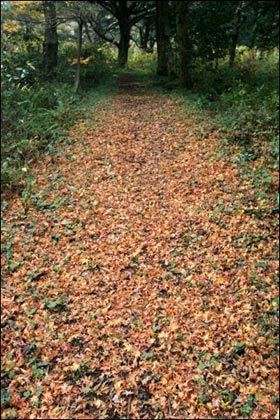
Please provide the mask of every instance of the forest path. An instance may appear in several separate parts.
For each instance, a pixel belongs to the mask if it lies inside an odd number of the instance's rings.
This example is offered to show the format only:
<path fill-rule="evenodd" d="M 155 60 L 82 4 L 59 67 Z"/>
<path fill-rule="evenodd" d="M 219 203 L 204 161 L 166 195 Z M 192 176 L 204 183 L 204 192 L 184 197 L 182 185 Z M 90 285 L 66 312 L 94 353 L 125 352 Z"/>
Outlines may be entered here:
<path fill-rule="evenodd" d="M 53 159 L 45 158 L 31 168 L 36 177 L 32 192 L 32 202 L 27 214 L 23 212 L 21 198 L 15 199 L 5 208 L 3 233 L 6 241 L 4 267 L 5 283 L 3 294 L 4 337 L 3 342 L 4 364 L 9 372 L 10 360 L 15 361 L 15 376 L 6 375 L 4 386 L 12 392 L 11 406 L 19 417 L 48 418 L 155 418 L 160 411 L 162 418 L 193 418 L 226 417 L 230 406 L 231 416 L 238 417 L 252 395 L 260 395 L 261 407 L 251 402 L 247 411 L 254 407 L 255 419 L 276 411 L 271 398 L 276 395 L 278 372 L 272 334 L 266 334 L 267 330 L 276 331 L 274 316 L 266 318 L 264 331 L 262 314 L 273 310 L 277 290 L 272 277 L 279 264 L 272 251 L 277 239 L 270 221 L 257 219 L 244 210 L 244 202 L 254 208 L 252 189 L 241 178 L 229 158 L 217 156 L 218 141 L 214 133 L 198 139 L 194 122 L 184 117 L 180 100 L 151 91 L 134 80 L 122 79 L 117 94 L 99 105 L 97 115 L 77 121 L 71 132 L 75 142 L 57 153 Z M 39 405 L 21 395 L 27 390 L 39 400 Z"/>

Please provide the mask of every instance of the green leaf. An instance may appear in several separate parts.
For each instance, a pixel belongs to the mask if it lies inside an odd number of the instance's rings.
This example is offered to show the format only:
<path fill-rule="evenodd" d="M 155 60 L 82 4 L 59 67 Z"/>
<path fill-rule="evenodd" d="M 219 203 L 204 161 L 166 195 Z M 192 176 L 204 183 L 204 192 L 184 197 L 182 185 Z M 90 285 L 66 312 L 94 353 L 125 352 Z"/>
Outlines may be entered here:
<path fill-rule="evenodd" d="M 16 270 L 19 264 L 15 262 L 11 261 L 13 262 L 10 262 L 9 267 L 10 271 L 13 272 Z"/>
<path fill-rule="evenodd" d="M 215 357 L 212 357 L 210 361 L 210 363 L 213 367 L 217 362 L 217 361 Z"/>
<path fill-rule="evenodd" d="M 172 263 L 170 264 L 169 264 L 167 268 L 168 270 L 172 270 L 172 269 L 176 268 L 177 264 L 176 263 Z"/>
<path fill-rule="evenodd" d="M 240 355 L 244 353 L 244 344 L 240 342 L 236 342 L 238 343 L 234 346 L 233 350 L 233 354 L 236 355 Z"/>
<path fill-rule="evenodd" d="M 42 394 L 43 388 L 42 386 L 38 386 L 36 390 L 36 394 L 39 398 Z"/>
<path fill-rule="evenodd" d="M 198 365 L 198 367 L 201 371 L 202 370 L 208 367 L 207 365 L 202 362 Z"/>
<path fill-rule="evenodd" d="M 199 402 L 204 403 L 206 402 L 206 394 L 205 396 L 204 394 L 199 397 Z"/>
<path fill-rule="evenodd" d="M 47 303 L 47 308 L 50 309 L 57 308 L 55 307 L 59 306 L 63 304 L 63 301 L 60 299 L 57 300 L 52 302 L 51 301 L 48 305 Z"/>
<path fill-rule="evenodd" d="M 32 308 L 29 312 L 30 315 L 32 315 L 36 313 L 38 309 L 39 308 Z"/>
<path fill-rule="evenodd" d="M 31 395 L 32 394 L 30 390 L 26 390 L 28 391 L 24 391 L 23 395 L 25 398 L 29 398 Z"/>
<path fill-rule="evenodd" d="M 81 366 L 85 366 L 91 359 L 91 357 L 87 358 L 86 358 L 81 362 Z"/>
<path fill-rule="evenodd" d="M 35 367 L 33 371 L 35 378 L 37 378 L 45 373 L 44 372 L 42 369 L 39 369 Z"/>
<path fill-rule="evenodd" d="M 243 414 L 251 414 L 252 410 L 252 407 L 249 405 L 247 404 L 239 408 L 240 413 Z"/>
<path fill-rule="evenodd" d="M 149 360 L 147 359 L 151 359 L 154 355 L 154 353 L 148 352 L 144 352 L 142 355 L 143 358 Z"/>
<path fill-rule="evenodd" d="M 10 390 L 6 390 L 2 388 L 1 389 L 1 403 L 3 403 L 7 405 L 9 404 L 11 396 L 11 392 Z"/>

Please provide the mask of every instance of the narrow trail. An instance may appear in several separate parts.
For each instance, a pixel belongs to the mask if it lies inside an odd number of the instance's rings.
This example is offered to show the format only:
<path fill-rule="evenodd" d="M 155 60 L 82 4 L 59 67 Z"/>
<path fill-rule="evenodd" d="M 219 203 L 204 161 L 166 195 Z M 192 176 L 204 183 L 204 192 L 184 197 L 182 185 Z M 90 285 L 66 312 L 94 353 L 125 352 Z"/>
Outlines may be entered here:
<path fill-rule="evenodd" d="M 5 208 L 3 235 L 12 242 L 10 259 L 4 255 L 3 317 L 4 321 L 3 350 L 5 354 L 4 365 L 8 371 L 10 360 L 15 362 L 16 374 L 4 376 L 4 384 L 12 393 L 11 406 L 19 417 L 42 418 L 211 418 L 217 416 L 238 416 L 252 395 L 258 394 L 261 402 L 251 418 L 266 418 L 276 412 L 272 397 L 277 395 L 277 355 L 273 353 L 275 322 L 273 314 L 265 320 L 268 329 L 262 329 L 263 314 L 273 311 L 277 289 L 273 275 L 277 269 L 278 262 L 273 250 L 277 240 L 271 221 L 258 219 L 245 212 L 243 203 L 247 198 L 253 207 L 253 194 L 229 159 L 215 157 L 218 141 L 213 133 L 206 139 L 196 139 L 193 122 L 185 119 L 180 112 L 180 101 L 148 90 L 145 86 L 127 76 L 120 80 L 118 93 L 99 106 L 98 115 L 78 122 L 72 130 L 72 135 L 77 141 L 51 159 L 44 158 L 31 169 L 35 176 L 33 201 L 28 213 L 24 214 L 20 198 L 16 198 Z M 20 398 L 26 390 L 30 390 L 32 398 Z M 44 389 L 38 397 L 38 386 Z M 10 260 L 15 264 L 9 271 Z"/>

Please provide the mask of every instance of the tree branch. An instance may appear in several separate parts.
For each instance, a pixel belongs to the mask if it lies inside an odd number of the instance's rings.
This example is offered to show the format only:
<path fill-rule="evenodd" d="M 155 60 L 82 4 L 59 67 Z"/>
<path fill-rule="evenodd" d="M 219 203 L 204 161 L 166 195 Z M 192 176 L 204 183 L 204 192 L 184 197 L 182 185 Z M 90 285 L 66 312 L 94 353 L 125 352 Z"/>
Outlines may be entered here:
<path fill-rule="evenodd" d="M 115 16 L 118 12 L 117 2 L 110 1 L 96 0 L 96 3 L 103 7 L 103 8 L 111 13 Z"/>
<path fill-rule="evenodd" d="M 96 28 L 95 23 L 94 21 L 90 20 L 90 24 L 93 30 L 98 36 L 104 40 L 113 44 L 117 46 L 118 48 L 119 44 L 118 42 L 113 39 L 115 38 L 110 38 L 104 34 L 105 33 L 100 32 L 98 28 Z"/>

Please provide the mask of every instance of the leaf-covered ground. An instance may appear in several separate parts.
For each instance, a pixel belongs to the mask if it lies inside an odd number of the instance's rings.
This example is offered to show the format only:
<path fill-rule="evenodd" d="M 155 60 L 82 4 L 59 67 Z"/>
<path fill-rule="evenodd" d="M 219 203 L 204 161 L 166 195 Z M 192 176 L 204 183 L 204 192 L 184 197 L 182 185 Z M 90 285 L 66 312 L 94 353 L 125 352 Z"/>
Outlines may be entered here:
<path fill-rule="evenodd" d="M 251 178 L 242 177 L 232 158 L 239 150 L 231 145 L 231 155 L 218 154 L 219 142 L 215 131 L 199 139 L 195 133 L 202 127 L 185 117 L 180 101 L 166 95 L 149 91 L 135 83 L 123 79 L 119 93 L 100 103 L 98 113 L 76 123 L 71 133 L 76 142 L 58 150 L 54 157 L 44 157 L 30 168 L 35 180 L 24 196 L 3 196 L 2 235 L 2 418 L 34 418 L 53 419 L 76 418 L 94 419 L 101 418 L 239 418 L 268 419 L 276 415 L 278 390 L 277 311 L 278 237 L 277 218 L 269 201 L 261 198 Z M 249 165 L 261 165 L 258 159 Z"/>

